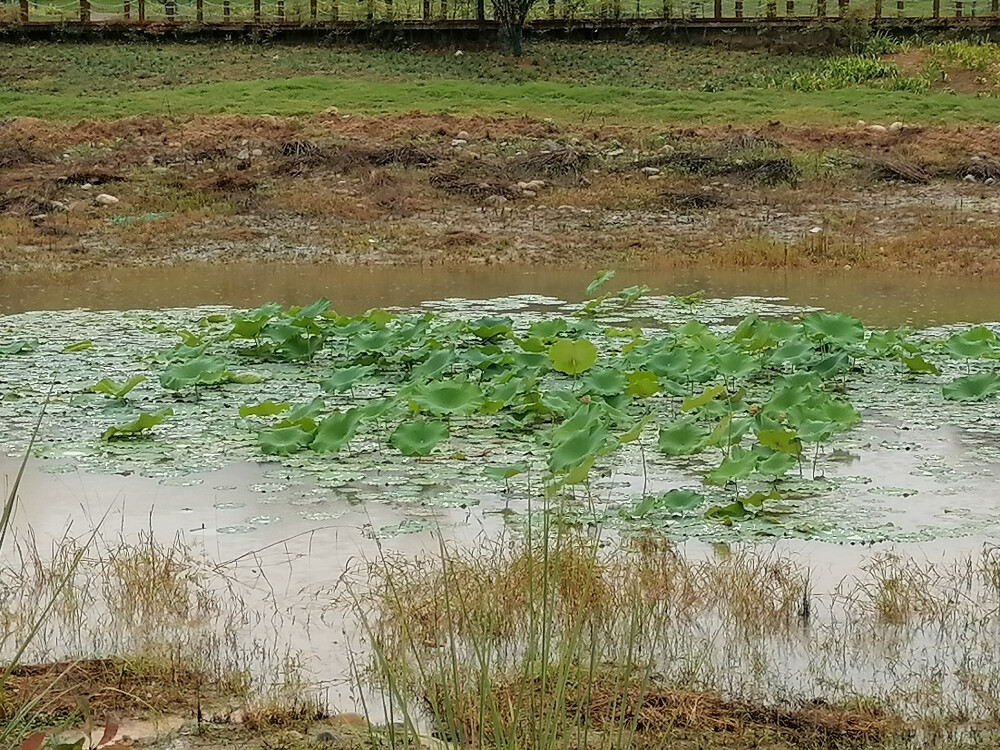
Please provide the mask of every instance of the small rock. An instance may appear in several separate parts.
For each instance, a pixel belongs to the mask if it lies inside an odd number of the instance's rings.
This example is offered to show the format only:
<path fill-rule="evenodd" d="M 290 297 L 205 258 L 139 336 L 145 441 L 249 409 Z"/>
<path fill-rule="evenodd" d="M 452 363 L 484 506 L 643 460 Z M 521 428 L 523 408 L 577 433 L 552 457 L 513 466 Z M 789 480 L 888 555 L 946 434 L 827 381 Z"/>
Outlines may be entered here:
<path fill-rule="evenodd" d="M 458 50 L 456 50 L 454 54 L 455 57 L 459 57 L 464 55 L 464 52 L 460 49 Z"/>
<path fill-rule="evenodd" d="M 676 150 L 674 146 L 669 144 L 666 144 L 660 148 L 660 152 L 666 155 L 672 155 Z"/>
<path fill-rule="evenodd" d="M 822 232 L 822 228 L 818 226 L 811 227 L 808 231 L 812 234 L 817 234 Z"/>
<path fill-rule="evenodd" d="M 521 193 L 522 196 L 528 198 L 533 198 L 537 196 L 537 194 L 535 191 L 528 189 L 524 189 Z"/>
<path fill-rule="evenodd" d="M 241 142 L 241 146 L 248 146 L 249 144 L 249 140 L 247 139 L 242 139 Z"/>
<path fill-rule="evenodd" d="M 34 222 L 41 222 L 47 218 L 47 214 L 43 213 L 30 216 L 30 220 Z"/>
<path fill-rule="evenodd" d="M 896 133 L 900 132 L 905 127 L 901 121 L 896 121 L 891 123 L 888 128 L 889 132 Z"/>
<path fill-rule="evenodd" d="M 861 128 L 865 128 L 868 124 L 863 120 L 858 120 L 856 124 L 856 127 Z"/>
<path fill-rule="evenodd" d="M 659 175 L 661 170 L 655 167 L 648 166 L 643 168 L 639 171 L 647 175 Z"/>
<path fill-rule="evenodd" d="M 606 156 L 611 157 L 615 157 L 623 155 L 625 153 L 625 149 L 619 148 L 614 150 L 613 150 L 606 153 Z"/>
<path fill-rule="evenodd" d="M 117 204 L 120 202 L 118 198 L 112 195 L 103 193 L 96 196 L 95 201 L 96 202 L 102 205 L 108 205 L 108 206 Z"/>
<path fill-rule="evenodd" d="M 463 130 L 456 133 L 456 138 L 467 141 L 471 138 L 470 134 L 467 131 Z"/>
<path fill-rule="evenodd" d="M 983 181 L 985 185 L 992 185 L 995 183 L 995 179 L 991 177 L 990 177 Z"/>
<path fill-rule="evenodd" d="M 875 133 L 885 133 L 889 130 L 885 126 L 877 124 L 872 125 L 868 126 L 868 130 Z"/>
<path fill-rule="evenodd" d="M 647 179 L 652 181 L 659 180 L 663 179 L 663 176 L 659 174 L 650 174 Z"/>
<path fill-rule="evenodd" d="M 258 148 L 251 150 L 251 155 L 255 157 L 258 157 L 263 156 L 263 150 Z"/>
<path fill-rule="evenodd" d="M 963 177 L 963 181 L 969 183 L 973 183 L 977 182 L 976 177 L 971 174 L 967 174 Z"/>
<path fill-rule="evenodd" d="M 328 115 L 339 115 L 340 113 L 339 108 L 335 107 L 329 107 L 323 110 L 321 114 Z"/>
<path fill-rule="evenodd" d="M 337 727 L 347 727 L 364 728 L 368 727 L 368 720 L 363 716 L 356 713 L 341 713 L 329 716 L 328 723 Z"/>
<path fill-rule="evenodd" d="M 519 190 L 526 190 L 531 189 L 528 182 L 518 182 L 517 181 L 516 186 Z"/>
<path fill-rule="evenodd" d="M 92 184 L 88 182 L 86 182 L 81 185 L 81 189 L 89 191 L 93 188 Z"/>
<path fill-rule="evenodd" d="M 250 151 L 245 148 L 237 153 L 236 158 L 241 161 L 246 161 L 250 159 Z"/>
<path fill-rule="evenodd" d="M 64 202 L 53 200 L 49 202 L 49 206 L 50 210 L 56 211 L 65 212 L 69 210 L 68 206 Z"/>
<path fill-rule="evenodd" d="M 467 144 L 469 142 L 466 140 L 457 138 L 451 141 L 451 146 L 454 147 L 459 148 Z"/>
<path fill-rule="evenodd" d="M 525 184 L 524 188 L 530 190 L 534 190 L 536 191 L 545 187 L 546 185 L 544 180 L 537 179 L 529 181 Z"/>
<path fill-rule="evenodd" d="M 466 156 L 473 160 L 477 160 L 481 158 L 481 156 L 478 152 L 472 151 L 466 151 Z"/>

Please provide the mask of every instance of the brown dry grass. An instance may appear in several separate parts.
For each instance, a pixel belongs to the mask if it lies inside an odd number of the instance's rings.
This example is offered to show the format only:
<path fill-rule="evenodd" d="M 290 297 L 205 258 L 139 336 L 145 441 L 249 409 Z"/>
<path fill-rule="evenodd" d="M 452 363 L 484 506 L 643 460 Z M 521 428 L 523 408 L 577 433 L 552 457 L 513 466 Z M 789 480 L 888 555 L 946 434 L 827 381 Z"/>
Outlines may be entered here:
<path fill-rule="evenodd" d="M 57 723 L 85 712 L 97 716 L 136 716 L 164 712 L 193 716 L 201 705 L 210 705 L 232 696 L 232 686 L 221 683 L 210 675 L 181 661 L 166 660 L 161 663 L 116 658 L 112 659 L 86 659 L 77 661 L 18 666 L 13 671 L 0 698 L 0 722 L 12 717 L 23 703 L 42 696 L 34 711 L 48 722 Z"/>
<path fill-rule="evenodd" d="M 597 737 L 621 735 L 624 723 L 633 745 L 639 747 L 670 747 L 679 730 L 689 732 L 711 746 L 756 747 L 760 737 L 784 740 L 796 748 L 861 746 L 879 743 L 902 730 L 902 722 L 871 710 L 808 704 L 792 708 L 771 707 L 729 699 L 708 691 L 671 689 L 613 672 L 597 675 L 579 675 L 579 680 L 558 686 L 563 694 L 565 716 L 559 718 L 567 728 L 578 722 L 587 727 L 583 733 Z M 511 708 L 508 716 L 518 716 L 525 723 L 525 727 L 502 726 L 502 736 L 531 736 L 530 722 L 536 719 L 538 707 L 556 703 L 556 697 L 537 679 L 527 684 L 522 681 L 492 685 L 497 704 Z M 432 704 L 442 705 L 449 700 L 465 737 L 484 737 L 487 744 L 495 743 L 497 726 L 480 712 L 479 695 L 465 694 L 457 701 L 440 693 L 429 698 Z M 573 739 L 564 740 L 576 746 Z"/>
<path fill-rule="evenodd" d="M 363 264 L 517 263 L 738 267 L 900 270 L 942 273 L 1000 274 L 995 217 L 988 211 L 989 186 L 963 186 L 955 181 L 971 170 L 986 178 L 1000 158 L 990 129 L 973 126 L 928 128 L 879 135 L 857 128 L 767 126 L 750 133 L 738 127 L 686 128 L 663 132 L 614 126 L 581 130 L 574 151 L 542 153 L 538 140 L 551 137 L 558 127 L 526 118 L 464 118 L 433 116 L 348 118 L 332 114 L 301 119 L 202 117 L 180 122 L 158 117 L 62 124 L 19 118 L 5 126 L 5 148 L 0 154 L 0 260 L 7 270 L 61 268 L 176 262 L 176 249 L 197 258 L 200 242 L 213 241 L 205 257 L 233 260 L 272 257 L 275 244 L 300 245 Z M 656 150 L 665 137 L 686 154 L 722 154 L 733 148 L 761 149 L 815 164 L 796 188 L 755 184 L 748 174 L 720 178 L 674 171 L 667 165 L 655 181 L 638 172 L 637 164 L 610 162 L 600 155 L 612 140 L 646 149 L 657 165 L 671 160 Z M 875 182 L 865 165 L 889 159 L 927 175 L 960 205 L 971 188 L 981 192 L 971 209 L 941 210 L 942 198 L 919 193 L 920 187 Z M 114 226 L 110 218 L 173 212 L 171 220 Z M 548 183 L 533 196 L 523 196 L 513 183 L 532 177 Z M 468 149 L 450 149 L 450 140 L 460 128 L 472 133 Z M 96 192 L 113 192 L 122 202 L 109 208 L 95 205 Z M 820 166 L 834 152 L 841 171 Z M 237 159 L 237 153 L 252 147 L 263 155 Z M 819 237 L 805 234 L 813 223 L 825 229 Z M 79 185 L 86 180 L 96 186 L 88 193 Z M 52 200 L 70 207 L 64 214 Z"/>

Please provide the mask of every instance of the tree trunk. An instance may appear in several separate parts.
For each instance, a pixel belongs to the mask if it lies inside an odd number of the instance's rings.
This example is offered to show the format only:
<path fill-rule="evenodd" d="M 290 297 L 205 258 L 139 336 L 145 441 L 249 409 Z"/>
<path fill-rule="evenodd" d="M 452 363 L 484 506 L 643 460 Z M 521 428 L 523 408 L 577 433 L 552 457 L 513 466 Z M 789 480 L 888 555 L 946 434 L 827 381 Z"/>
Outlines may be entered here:
<path fill-rule="evenodd" d="M 516 57 L 520 57 L 523 53 L 523 27 L 515 24 L 502 24 L 499 30 L 501 47 Z"/>

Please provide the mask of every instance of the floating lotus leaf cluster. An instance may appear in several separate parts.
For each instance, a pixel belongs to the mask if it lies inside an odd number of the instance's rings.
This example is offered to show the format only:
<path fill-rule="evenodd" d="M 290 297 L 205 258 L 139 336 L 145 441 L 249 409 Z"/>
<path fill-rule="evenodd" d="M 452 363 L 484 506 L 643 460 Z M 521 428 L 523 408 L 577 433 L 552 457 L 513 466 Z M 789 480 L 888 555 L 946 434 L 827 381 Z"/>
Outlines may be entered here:
<path fill-rule="evenodd" d="M 9 425 L 6 450 L 16 454 L 44 400 L 49 412 L 37 441 L 38 455 L 100 470 L 132 468 L 166 476 L 206 470 L 239 460 L 277 461 L 330 489 L 361 488 L 372 475 L 419 498 L 450 496 L 470 505 L 487 496 L 510 499 L 520 479 L 524 493 L 573 499 L 580 514 L 623 523 L 667 523 L 696 517 L 702 528 L 746 525 L 808 536 L 834 524 L 802 522 L 836 483 L 825 479 L 823 469 L 867 409 L 877 414 L 909 388 L 915 403 L 959 413 L 965 402 L 988 401 L 994 416 L 1000 387 L 1000 341 L 989 326 L 965 328 L 934 338 L 905 329 L 870 331 L 850 315 L 813 310 L 787 320 L 753 314 L 725 325 L 698 320 L 699 296 L 671 300 L 674 308 L 688 312 L 687 320 L 663 320 L 645 287 L 604 295 L 559 316 L 524 308 L 475 316 L 469 304 L 440 312 L 373 311 L 341 316 L 323 298 L 306 307 L 116 313 L 39 313 L 7 317 L 0 364 L 8 389 L 0 408 Z M 634 475 L 644 465 L 643 489 L 628 485 L 601 489 L 620 465 Z M 53 321 L 75 318 L 64 332 Z"/>

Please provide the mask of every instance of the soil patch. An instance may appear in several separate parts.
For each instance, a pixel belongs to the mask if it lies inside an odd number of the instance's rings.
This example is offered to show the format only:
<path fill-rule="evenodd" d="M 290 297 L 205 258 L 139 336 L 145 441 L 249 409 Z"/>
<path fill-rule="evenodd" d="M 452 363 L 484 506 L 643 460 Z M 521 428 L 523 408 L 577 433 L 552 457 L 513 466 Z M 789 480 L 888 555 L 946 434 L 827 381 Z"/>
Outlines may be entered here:
<path fill-rule="evenodd" d="M 231 695 L 233 686 L 224 684 L 203 671 L 178 664 L 151 665 L 124 659 L 88 659 L 83 660 L 16 667 L 8 678 L 0 704 L 0 721 L 5 721 L 14 716 L 20 706 L 37 698 L 36 713 L 54 724 L 85 713 L 94 717 L 115 716 L 135 716 L 167 711 L 191 716 Z"/>

